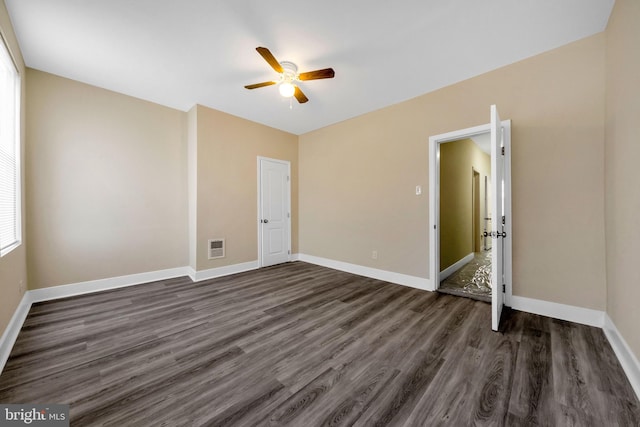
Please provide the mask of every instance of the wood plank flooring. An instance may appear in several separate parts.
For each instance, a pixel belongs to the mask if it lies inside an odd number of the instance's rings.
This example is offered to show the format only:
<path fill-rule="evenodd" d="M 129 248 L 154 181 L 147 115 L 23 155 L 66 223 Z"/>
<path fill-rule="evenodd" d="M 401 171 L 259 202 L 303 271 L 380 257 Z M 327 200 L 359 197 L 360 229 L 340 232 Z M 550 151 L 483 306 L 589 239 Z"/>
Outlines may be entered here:
<path fill-rule="evenodd" d="M 640 426 L 640 405 L 601 329 L 508 310 L 500 333 L 490 331 L 490 305 L 479 301 L 412 289 L 299 262 L 295 262 L 194 284 L 186 277 L 33 305 L 0 379 L 0 403 L 70 403 L 72 425 L 170 426 L 187 425 L 227 426 L 280 425 L 309 426 L 465 426 L 472 425 L 511 426 Z"/>

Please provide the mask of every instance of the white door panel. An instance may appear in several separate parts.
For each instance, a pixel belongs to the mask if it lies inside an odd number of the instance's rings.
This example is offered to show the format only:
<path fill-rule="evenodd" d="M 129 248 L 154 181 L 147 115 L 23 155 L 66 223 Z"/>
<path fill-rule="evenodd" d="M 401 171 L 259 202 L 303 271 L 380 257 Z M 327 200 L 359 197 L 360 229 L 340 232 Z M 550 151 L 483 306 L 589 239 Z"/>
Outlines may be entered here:
<path fill-rule="evenodd" d="M 288 162 L 266 159 L 260 159 L 259 164 L 260 173 L 259 216 L 260 259 L 262 267 L 290 261 L 290 191 L 289 172 L 290 166 Z"/>
<path fill-rule="evenodd" d="M 504 302 L 503 296 L 504 274 L 504 227 L 502 219 L 505 214 L 504 207 L 504 186 L 503 182 L 504 164 L 504 157 L 502 152 L 503 142 L 503 131 L 496 105 L 491 105 L 491 120 L 490 124 L 491 130 L 491 192 L 492 196 L 491 203 L 492 213 L 491 217 L 492 253 L 492 330 L 498 331 L 500 319 Z"/>

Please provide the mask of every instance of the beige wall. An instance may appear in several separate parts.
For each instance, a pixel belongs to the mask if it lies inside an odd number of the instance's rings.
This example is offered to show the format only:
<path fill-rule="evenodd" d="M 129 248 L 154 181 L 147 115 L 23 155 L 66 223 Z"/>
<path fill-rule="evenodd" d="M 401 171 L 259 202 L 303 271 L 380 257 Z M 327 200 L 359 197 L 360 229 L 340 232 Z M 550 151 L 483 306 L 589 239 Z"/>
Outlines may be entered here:
<path fill-rule="evenodd" d="M 25 96 L 25 71 L 24 62 L 3 0 L 0 0 L 0 30 L 7 43 L 17 63 L 18 70 L 22 77 L 22 121 L 21 142 L 22 160 L 22 204 L 23 244 L 8 254 L 0 258 L 0 337 L 6 328 L 18 305 L 27 286 L 26 249 L 25 204 L 24 162 L 25 118 L 24 100 Z"/>
<path fill-rule="evenodd" d="M 440 145 L 440 272 L 474 251 L 473 220 L 473 170 L 480 174 L 480 200 L 482 205 L 479 210 L 480 216 L 484 217 L 484 178 L 491 175 L 491 157 L 485 153 L 470 139 L 441 143 Z"/>
<path fill-rule="evenodd" d="M 605 308 L 604 202 L 604 34 L 599 34 L 554 50 L 408 101 L 300 136 L 300 252 L 308 254 L 425 278 L 433 276 L 428 272 L 428 193 L 415 196 L 415 185 L 428 186 L 428 136 L 487 123 L 491 104 L 497 104 L 502 118 L 512 120 L 513 248 L 513 294 L 517 295 L 600 310 Z M 378 249 L 378 260 L 371 259 L 372 249 Z"/>
<path fill-rule="evenodd" d="M 605 174 L 606 190 L 607 312 L 635 354 L 640 360 L 640 334 L 637 329 L 640 324 L 640 310 L 637 305 L 640 300 L 640 270 L 637 265 L 640 252 L 640 192 L 637 187 L 640 182 L 640 53 L 639 47 L 640 37 L 640 3 L 635 0 L 617 0 L 606 31 L 607 49 Z"/>
<path fill-rule="evenodd" d="M 197 105 L 188 114 L 33 70 L 26 71 L 3 0 L 0 0 L 0 27 L 18 61 L 23 80 L 23 142 L 27 135 L 26 169 L 23 226 L 26 243 L 0 260 L 0 331 L 6 327 L 22 295 L 19 285 L 27 283 L 27 247 L 29 258 L 29 289 L 188 265 L 199 270 L 257 259 L 256 198 L 256 155 L 292 161 L 293 251 L 428 278 L 428 194 L 414 195 L 415 184 L 428 188 L 428 136 L 488 122 L 488 105 L 497 103 L 502 117 L 513 120 L 512 144 L 514 247 L 514 294 L 600 310 L 605 308 L 635 353 L 640 356 L 639 316 L 640 274 L 633 257 L 640 252 L 640 197 L 635 186 L 640 181 L 638 136 L 640 55 L 635 43 L 639 38 L 640 5 L 632 0 L 617 1 L 605 35 L 599 34 L 555 50 L 387 108 L 298 137 Z M 205 252 L 208 237 L 227 237 L 228 255 L 224 260 L 208 261 Z M 371 250 L 378 250 L 378 260 L 371 259 Z M 298 209 L 298 168 L 300 192 Z"/>
<path fill-rule="evenodd" d="M 297 253 L 298 225 L 298 140 L 297 136 L 202 106 L 197 106 L 197 197 L 197 271 L 258 260 L 257 211 L 257 156 L 291 161 L 292 253 Z M 207 260 L 207 240 L 213 238 L 225 238 L 226 258 Z"/>
<path fill-rule="evenodd" d="M 489 122 L 489 104 L 498 103 L 502 119 L 513 119 L 512 143 L 514 247 L 514 294 L 595 309 L 605 309 L 604 173 L 605 37 L 602 33 L 443 89 L 298 137 L 198 105 L 188 114 L 29 69 L 27 75 L 27 191 L 30 289 L 187 265 L 201 270 L 257 259 L 257 155 L 292 161 L 293 251 L 428 278 L 428 194 L 415 195 L 416 184 L 428 188 L 428 136 Z M 629 164 L 638 149 L 629 142 L 633 127 L 630 113 L 637 90 L 637 57 L 626 58 L 625 41 L 638 39 L 621 9 L 630 9 L 637 18 L 637 6 L 625 1 L 617 6 L 606 36 L 610 59 L 607 86 L 607 214 L 609 283 L 609 311 L 625 335 L 637 319 L 628 313 L 629 278 L 638 279 L 620 254 L 637 243 L 624 236 L 639 232 L 625 215 L 637 209 L 637 199 L 627 197 L 626 178 L 638 180 Z M 0 326 L 5 326 L 20 298 L 17 282 L 26 280 L 25 245 L 0 261 L 2 300 Z M 227 259 L 206 260 L 206 239 L 213 237 L 227 237 Z M 5 8 L 0 9 L 0 24 L 11 43 L 15 44 Z M 378 260 L 371 259 L 372 249 L 378 251 Z M 637 352 L 640 344 L 629 338 Z"/>
<path fill-rule="evenodd" d="M 179 111 L 38 71 L 27 69 L 27 147 L 26 152 L 28 212 L 27 216 L 29 285 L 31 289 L 185 266 L 188 261 L 186 115 Z"/>
<path fill-rule="evenodd" d="M 28 261 L 31 289 L 190 265 L 196 271 L 257 260 L 257 156 L 289 160 L 292 168 L 292 249 L 297 252 L 297 136 L 197 105 L 188 113 L 182 112 L 38 71 L 28 69 L 27 113 L 28 131 L 27 145 L 28 197 L 31 208 L 26 223 L 32 237 Z M 226 258 L 217 260 L 207 260 L 207 238 L 226 237 Z"/>

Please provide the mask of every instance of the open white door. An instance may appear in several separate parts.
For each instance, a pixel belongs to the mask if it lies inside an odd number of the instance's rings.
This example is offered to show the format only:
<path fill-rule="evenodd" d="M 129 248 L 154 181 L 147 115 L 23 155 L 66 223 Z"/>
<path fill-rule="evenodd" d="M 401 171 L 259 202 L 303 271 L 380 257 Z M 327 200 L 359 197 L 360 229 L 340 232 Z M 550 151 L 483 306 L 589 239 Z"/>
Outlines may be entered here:
<path fill-rule="evenodd" d="M 504 300 L 504 289 L 505 285 L 504 274 L 504 242 L 506 234 L 503 219 L 505 215 L 504 204 L 504 171 L 503 130 L 496 106 L 492 104 L 490 113 L 491 119 L 490 123 L 491 133 L 491 174 L 492 214 L 491 218 L 492 258 L 492 327 L 493 331 L 498 331 Z"/>
<path fill-rule="evenodd" d="M 290 250 L 291 246 L 290 235 L 290 166 L 289 162 L 271 159 L 259 158 L 259 240 L 260 260 L 263 267 L 290 261 Z"/>

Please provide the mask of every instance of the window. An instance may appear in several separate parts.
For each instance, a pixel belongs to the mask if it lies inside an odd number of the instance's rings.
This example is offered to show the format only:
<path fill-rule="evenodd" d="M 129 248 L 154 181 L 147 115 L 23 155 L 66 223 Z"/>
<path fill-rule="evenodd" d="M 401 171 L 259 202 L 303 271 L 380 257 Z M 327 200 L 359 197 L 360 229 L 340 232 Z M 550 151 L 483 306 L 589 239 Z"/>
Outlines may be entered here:
<path fill-rule="evenodd" d="M 20 77 L 8 50 L 0 37 L 0 256 L 3 256 L 21 244 L 20 158 Z"/>

